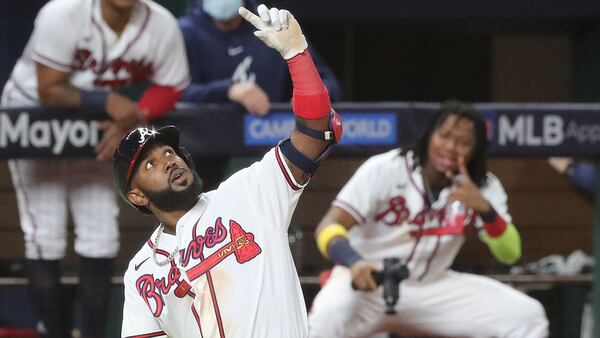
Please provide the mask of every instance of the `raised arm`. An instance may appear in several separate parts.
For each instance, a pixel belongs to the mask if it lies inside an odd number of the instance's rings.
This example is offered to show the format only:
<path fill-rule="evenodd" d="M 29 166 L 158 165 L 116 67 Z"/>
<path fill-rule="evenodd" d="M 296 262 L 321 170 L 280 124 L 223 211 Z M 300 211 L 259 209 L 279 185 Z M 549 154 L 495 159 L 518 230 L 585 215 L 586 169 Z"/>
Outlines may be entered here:
<path fill-rule="evenodd" d="M 294 88 L 293 95 L 293 109 L 296 119 L 296 127 L 293 131 L 290 139 L 280 143 L 280 148 L 292 170 L 295 179 L 299 182 L 305 182 L 316 170 L 321 160 L 325 158 L 332 146 L 341 138 L 342 130 L 341 122 L 331 107 L 327 90 L 321 79 L 310 54 L 307 49 L 307 42 L 296 19 L 288 11 L 275 8 L 268 9 L 265 5 L 259 5 L 257 16 L 241 6 L 238 14 L 258 29 L 254 34 L 268 46 L 277 50 L 287 62 L 290 72 Z"/>

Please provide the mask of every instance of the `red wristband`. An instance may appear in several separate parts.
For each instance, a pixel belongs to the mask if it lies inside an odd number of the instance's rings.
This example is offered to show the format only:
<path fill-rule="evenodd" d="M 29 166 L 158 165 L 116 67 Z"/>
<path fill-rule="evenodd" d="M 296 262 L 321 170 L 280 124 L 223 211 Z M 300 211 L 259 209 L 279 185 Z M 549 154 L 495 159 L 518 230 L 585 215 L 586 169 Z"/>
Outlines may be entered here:
<path fill-rule="evenodd" d="M 294 88 L 293 95 L 293 112 L 299 117 L 305 119 L 320 119 L 326 117 L 330 113 L 331 107 L 328 92 L 321 79 L 308 50 L 304 51 L 287 61 Z"/>
<path fill-rule="evenodd" d="M 507 225 L 503 218 L 499 215 L 498 215 L 496 211 L 492 209 L 490 213 L 494 213 L 491 215 L 489 213 L 486 215 L 482 215 L 482 219 L 484 220 L 484 228 L 487 234 L 491 237 L 497 237 L 503 234 L 507 227 Z"/>

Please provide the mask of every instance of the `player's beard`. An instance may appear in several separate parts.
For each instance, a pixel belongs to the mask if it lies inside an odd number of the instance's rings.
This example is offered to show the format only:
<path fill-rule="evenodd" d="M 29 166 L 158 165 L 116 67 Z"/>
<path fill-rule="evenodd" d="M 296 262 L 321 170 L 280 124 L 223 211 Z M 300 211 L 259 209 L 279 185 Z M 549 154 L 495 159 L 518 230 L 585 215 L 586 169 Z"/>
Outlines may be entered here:
<path fill-rule="evenodd" d="M 142 191 L 153 205 L 162 211 L 168 212 L 181 210 L 186 211 L 192 208 L 197 202 L 203 187 L 203 181 L 195 171 L 191 170 L 193 176 L 193 180 L 191 184 L 183 190 L 179 191 L 174 191 L 169 184 L 164 190 L 158 191 L 152 191 L 141 189 Z"/>

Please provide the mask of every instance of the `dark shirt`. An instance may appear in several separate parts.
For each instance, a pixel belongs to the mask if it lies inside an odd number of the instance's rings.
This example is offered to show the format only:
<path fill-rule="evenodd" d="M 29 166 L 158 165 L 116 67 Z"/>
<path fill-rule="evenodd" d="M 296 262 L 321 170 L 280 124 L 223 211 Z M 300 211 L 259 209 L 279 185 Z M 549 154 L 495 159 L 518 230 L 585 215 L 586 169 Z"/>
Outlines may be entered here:
<path fill-rule="evenodd" d="M 291 102 L 291 88 L 289 71 L 286 63 L 277 51 L 267 46 L 252 34 L 256 29 L 244 20 L 238 29 L 231 31 L 222 31 L 216 28 L 211 17 L 203 11 L 201 1 L 188 9 L 187 13 L 178 20 L 184 37 L 188 58 L 192 83 L 185 89 L 181 101 L 200 103 L 216 103 L 229 101 L 227 96 L 228 90 L 233 82 L 253 81 L 267 93 L 271 102 Z M 315 50 L 308 47 L 323 81 L 329 92 L 332 101 L 339 100 L 341 96 L 340 86 L 332 71 L 322 62 Z M 251 9 L 257 8 L 254 4 L 248 4 Z"/>

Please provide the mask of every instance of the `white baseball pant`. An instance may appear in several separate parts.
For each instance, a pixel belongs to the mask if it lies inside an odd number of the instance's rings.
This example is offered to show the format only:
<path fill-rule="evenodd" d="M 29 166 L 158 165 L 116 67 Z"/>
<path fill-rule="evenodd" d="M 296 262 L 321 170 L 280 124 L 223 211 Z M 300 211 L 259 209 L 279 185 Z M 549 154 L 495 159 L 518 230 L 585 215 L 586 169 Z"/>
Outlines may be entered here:
<path fill-rule="evenodd" d="M 542 305 L 536 300 L 508 286 L 490 278 L 470 274 L 448 271 L 435 280 L 427 282 L 402 281 L 400 291 L 400 299 L 396 307 L 397 315 L 386 315 L 381 290 L 372 293 L 356 291 L 351 288 L 351 278 L 349 270 L 344 267 L 337 266 L 333 269 L 330 279 L 316 297 L 309 314 L 309 338 L 354 338 L 365 337 L 378 332 L 394 332 L 411 336 L 425 335 L 430 336 L 467 337 L 539 338 L 548 336 L 548 322 Z"/>
<path fill-rule="evenodd" d="M 67 243 L 67 213 L 69 208 L 75 225 L 75 250 L 79 255 L 90 258 L 113 258 L 119 251 L 119 237 L 117 217 L 119 211 L 114 185 L 112 179 L 111 167 L 109 163 L 102 163 L 92 159 L 64 159 L 18 159 L 9 161 L 9 167 L 16 193 L 21 226 L 23 230 L 25 239 L 26 258 L 33 259 L 56 260 L 64 257 Z"/>

